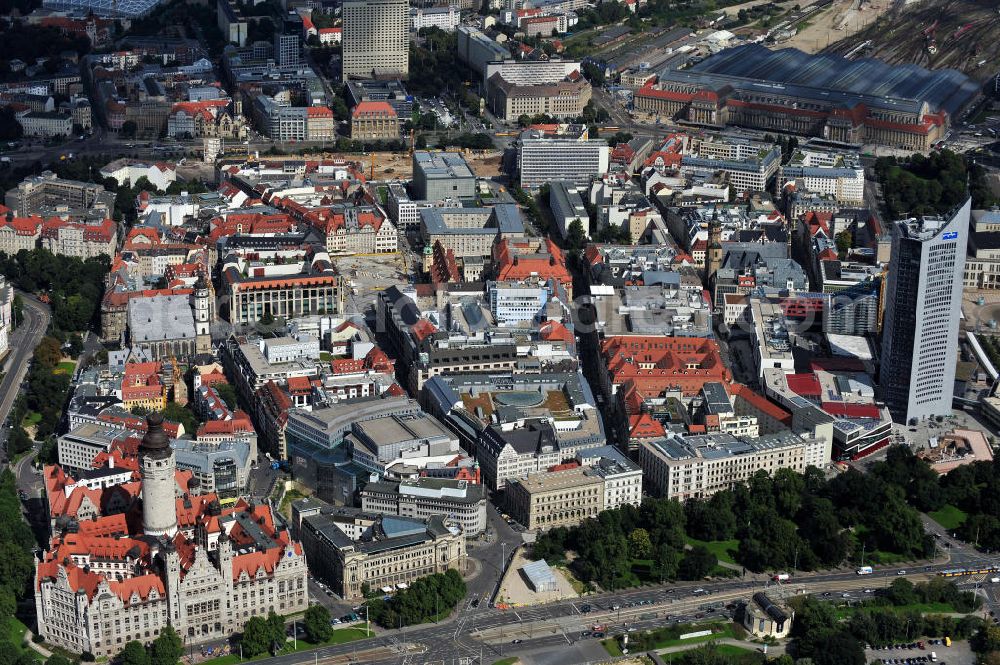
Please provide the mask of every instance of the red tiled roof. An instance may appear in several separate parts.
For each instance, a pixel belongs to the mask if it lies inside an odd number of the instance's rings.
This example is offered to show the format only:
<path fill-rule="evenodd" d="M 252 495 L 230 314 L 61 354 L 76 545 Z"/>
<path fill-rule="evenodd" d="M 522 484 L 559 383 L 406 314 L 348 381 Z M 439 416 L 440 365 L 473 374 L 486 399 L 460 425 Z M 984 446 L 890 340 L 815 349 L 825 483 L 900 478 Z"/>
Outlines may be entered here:
<path fill-rule="evenodd" d="M 397 117 L 397 114 L 391 105 L 383 101 L 362 101 L 355 106 L 352 112 L 352 117 L 357 118 L 363 116 L 373 116 L 382 117 L 386 116 Z"/>
<path fill-rule="evenodd" d="M 539 336 L 542 340 L 549 341 L 554 341 L 573 342 L 574 338 L 573 333 L 564 325 L 561 322 L 550 320 L 543 323 L 539 329 Z"/>
<path fill-rule="evenodd" d="M 418 343 L 423 341 L 428 336 L 437 332 L 437 328 L 427 319 L 421 319 L 412 326 L 411 331 Z"/>
<path fill-rule="evenodd" d="M 307 116 L 311 118 L 316 117 L 326 117 L 333 118 L 333 113 L 330 108 L 323 106 L 311 106 L 307 108 Z"/>
<path fill-rule="evenodd" d="M 728 385 L 729 392 L 735 397 L 739 397 L 752 405 L 759 411 L 781 422 L 786 425 L 790 426 L 792 422 L 792 415 L 766 398 L 745 385 L 737 383 L 732 383 Z"/>
<path fill-rule="evenodd" d="M 654 419 L 647 413 L 643 413 L 629 416 L 629 426 L 630 438 L 635 439 L 642 439 L 662 437 L 665 436 L 665 430 L 662 423 Z"/>
<path fill-rule="evenodd" d="M 536 247 L 531 243 L 516 242 L 508 238 L 504 238 L 494 248 L 494 261 L 497 267 L 498 281 L 518 281 L 530 278 L 554 279 L 564 285 L 572 285 L 572 277 L 566 267 L 562 252 L 551 239 L 546 239 Z"/>

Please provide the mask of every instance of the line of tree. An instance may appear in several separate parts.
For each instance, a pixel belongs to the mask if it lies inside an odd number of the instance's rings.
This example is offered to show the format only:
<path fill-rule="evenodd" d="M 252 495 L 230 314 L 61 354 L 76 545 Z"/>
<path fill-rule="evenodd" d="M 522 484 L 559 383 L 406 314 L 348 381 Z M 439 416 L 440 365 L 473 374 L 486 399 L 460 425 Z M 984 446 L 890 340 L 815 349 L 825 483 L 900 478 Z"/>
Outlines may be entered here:
<path fill-rule="evenodd" d="M 978 617 L 970 615 L 958 617 L 936 614 L 923 614 L 919 609 L 907 610 L 884 606 L 880 607 L 866 606 L 853 608 L 847 618 L 842 621 L 838 619 L 836 607 L 813 596 L 802 596 L 791 601 L 796 612 L 791 634 L 794 639 L 794 652 L 798 658 L 811 658 L 815 665 L 865 664 L 864 643 L 878 645 L 910 641 L 918 637 L 940 637 L 949 636 L 955 639 L 966 639 L 976 635 L 983 625 L 983 621 Z"/>
<path fill-rule="evenodd" d="M 399 591 L 389 599 L 377 598 L 367 601 L 368 618 L 379 625 L 388 628 L 396 628 L 424 623 L 442 618 L 450 614 L 458 602 L 466 595 L 466 585 L 460 573 L 454 569 L 450 569 L 444 573 L 437 573 L 419 578 L 407 588 Z"/>
<path fill-rule="evenodd" d="M 62 358 L 62 346 L 58 339 L 50 336 L 42 338 L 34 352 L 31 366 L 27 375 L 27 387 L 15 403 L 11 416 L 12 428 L 7 443 L 8 455 L 12 457 L 25 452 L 31 448 L 32 440 L 23 427 L 24 420 L 31 411 L 41 415 L 35 424 L 35 440 L 44 440 L 56 433 L 62 418 L 62 409 L 65 403 L 71 382 L 70 373 L 59 371 L 59 364 Z"/>
<path fill-rule="evenodd" d="M 239 640 L 243 658 L 249 658 L 269 652 L 273 654 L 280 650 L 286 641 L 286 637 L 284 620 L 272 610 L 266 618 L 259 616 L 251 617 L 245 624 Z"/>
<path fill-rule="evenodd" d="M 879 551 L 912 559 L 930 556 L 934 550 L 933 539 L 925 533 L 918 512 L 907 503 L 907 487 L 897 483 L 890 466 L 901 463 L 894 448 L 890 460 L 866 475 L 852 469 L 829 480 L 821 470 L 810 466 L 803 475 L 789 469 L 781 469 L 772 476 L 761 470 L 748 481 L 704 499 L 691 499 L 683 505 L 676 501 L 648 497 L 639 507 L 625 506 L 603 513 L 572 528 L 555 528 L 538 537 L 531 553 L 535 558 L 562 561 L 570 549 L 578 554 L 570 565 L 583 582 L 594 581 L 609 589 L 633 586 L 641 582 L 699 578 L 711 572 L 715 562 L 698 549 L 685 547 L 685 537 L 706 541 L 738 541 L 732 555 L 745 569 L 757 572 L 795 569 L 807 571 L 838 566 L 846 560 L 858 561 L 866 550 L 868 562 L 877 561 Z M 647 534 L 650 548 L 638 547 Z M 648 559 L 648 565 L 637 564 Z"/>
<path fill-rule="evenodd" d="M 141 642 L 134 640 L 127 643 L 115 658 L 115 662 L 119 665 L 176 665 L 183 654 L 183 641 L 174 628 L 166 625 L 148 647 Z"/>
<path fill-rule="evenodd" d="M 32 553 L 35 543 L 32 532 L 22 518 L 15 477 L 12 472 L 5 468 L 0 473 L 0 665 L 29 665 L 36 662 L 24 652 L 24 644 L 11 644 L 10 639 L 16 632 L 13 625 L 18 601 L 24 600 L 32 593 L 31 582 L 34 572 L 34 559 Z"/>

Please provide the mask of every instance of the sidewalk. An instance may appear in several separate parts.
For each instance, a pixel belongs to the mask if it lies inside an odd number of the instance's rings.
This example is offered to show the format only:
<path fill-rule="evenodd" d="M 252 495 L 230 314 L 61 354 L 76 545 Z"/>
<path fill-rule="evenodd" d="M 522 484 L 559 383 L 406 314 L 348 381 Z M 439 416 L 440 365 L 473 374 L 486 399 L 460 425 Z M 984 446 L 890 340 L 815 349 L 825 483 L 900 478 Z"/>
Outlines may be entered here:
<path fill-rule="evenodd" d="M 702 647 L 712 643 L 733 646 L 746 649 L 748 651 L 761 653 L 763 649 L 763 644 L 729 638 L 724 638 L 708 642 L 700 642 L 678 645 L 671 647 L 655 650 L 659 654 L 667 654 L 678 653 Z M 768 656 L 779 656 L 785 653 L 785 646 L 781 644 L 769 645 L 767 652 Z"/>
<path fill-rule="evenodd" d="M 34 633 L 29 629 L 25 631 L 24 638 L 27 642 L 27 646 L 47 659 L 53 655 L 51 651 L 48 650 L 41 645 L 33 642 Z"/>

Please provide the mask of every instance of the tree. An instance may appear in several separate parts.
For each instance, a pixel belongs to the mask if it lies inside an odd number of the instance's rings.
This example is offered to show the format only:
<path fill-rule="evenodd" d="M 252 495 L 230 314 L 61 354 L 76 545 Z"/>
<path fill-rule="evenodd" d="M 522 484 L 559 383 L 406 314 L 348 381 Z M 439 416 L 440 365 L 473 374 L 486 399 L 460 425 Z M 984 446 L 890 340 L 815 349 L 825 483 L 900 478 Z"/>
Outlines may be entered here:
<path fill-rule="evenodd" d="M 54 654 L 45 660 L 45 665 L 73 665 L 73 661 L 66 657 L 60 654 Z"/>
<path fill-rule="evenodd" d="M 78 333 L 75 332 L 69 336 L 69 347 L 68 351 L 70 356 L 75 359 L 81 354 L 84 349 L 84 342 L 82 336 Z"/>
<path fill-rule="evenodd" d="M 987 653 L 1000 651 L 1000 626 L 983 624 L 970 643 L 971 647 L 978 653 Z"/>
<path fill-rule="evenodd" d="M 865 665 L 867 661 L 864 650 L 860 642 L 846 631 L 835 631 L 823 640 L 823 647 L 811 655 L 815 665 Z"/>
<path fill-rule="evenodd" d="M 8 456 L 13 457 L 21 454 L 30 450 L 32 446 L 32 442 L 31 438 L 19 423 L 13 428 L 7 443 L 7 448 Z"/>
<path fill-rule="evenodd" d="M 116 660 L 119 665 L 151 665 L 150 657 L 145 647 L 141 642 L 133 640 L 127 643 L 117 657 Z"/>
<path fill-rule="evenodd" d="M 21 138 L 23 134 L 23 130 L 21 125 L 17 119 L 13 109 L 9 106 L 5 106 L 0 109 L 0 140 L 5 141 L 13 141 Z"/>
<path fill-rule="evenodd" d="M 176 631 L 170 626 L 165 626 L 151 644 L 151 656 L 150 661 L 151 665 L 175 665 L 183 654 L 183 643 L 181 638 Z"/>
<path fill-rule="evenodd" d="M 180 423 L 184 428 L 186 432 L 192 433 L 196 432 L 199 424 L 197 419 L 194 414 L 190 409 L 175 402 L 168 402 L 163 412 L 164 418 L 170 421 Z"/>
<path fill-rule="evenodd" d="M 126 120 L 122 125 L 120 131 L 120 135 L 126 139 L 130 139 L 135 137 L 137 132 L 137 124 L 131 120 Z"/>
<path fill-rule="evenodd" d="M 218 383 L 213 386 L 216 390 L 221 398 L 226 404 L 229 409 L 234 410 L 238 409 L 239 405 L 236 391 L 232 384 L 226 383 Z"/>
<path fill-rule="evenodd" d="M 566 243 L 567 249 L 574 252 L 581 250 L 585 246 L 587 239 L 587 235 L 581 218 L 576 218 L 570 224 L 567 230 Z"/>
<path fill-rule="evenodd" d="M 659 547 L 656 552 L 650 572 L 653 577 L 661 582 L 678 578 L 678 571 L 682 556 L 681 552 L 667 544 L 663 543 Z"/>
<path fill-rule="evenodd" d="M 324 605 L 318 604 L 309 607 L 306 611 L 304 617 L 304 624 L 307 640 L 312 643 L 316 644 L 325 642 L 330 639 L 332 632 L 332 627 L 330 623 L 330 614 L 328 609 Z"/>
<path fill-rule="evenodd" d="M 686 580 L 697 580 L 707 576 L 718 563 L 717 557 L 702 545 L 698 545 L 687 551 L 681 560 L 678 569 L 678 578 Z"/>
<path fill-rule="evenodd" d="M 46 367 L 51 368 L 57 367 L 62 358 L 61 344 L 57 338 L 47 336 L 42 338 L 35 350 L 33 356 L 35 361 Z"/>
<path fill-rule="evenodd" d="M 652 553 L 652 543 L 648 531 L 643 528 L 636 528 L 629 534 L 629 553 L 632 559 L 649 559 Z"/>
<path fill-rule="evenodd" d="M 284 620 L 272 610 L 269 613 L 266 620 L 272 645 L 281 645 L 286 639 Z"/>
<path fill-rule="evenodd" d="M 271 647 L 273 641 L 271 628 L 263 617 L 256 616 L 250 618 L 245 624 L 239 641 L 241 646 L 244 657 L 250 657 L 266 653 Z M 142 663 L 131 663 L 130 665 L 147 665 Z"/>

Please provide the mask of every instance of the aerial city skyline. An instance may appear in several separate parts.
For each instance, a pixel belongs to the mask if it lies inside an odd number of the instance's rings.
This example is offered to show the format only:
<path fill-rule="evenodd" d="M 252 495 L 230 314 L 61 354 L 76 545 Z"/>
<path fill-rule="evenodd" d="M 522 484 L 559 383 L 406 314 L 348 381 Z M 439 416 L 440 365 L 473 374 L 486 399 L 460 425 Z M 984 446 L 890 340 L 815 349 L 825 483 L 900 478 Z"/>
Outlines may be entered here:
<path fill-rule="evenodd" d="M 12 665 L 112 662 L 120 665 L 349 663 L 819 665 L 1000 663 L 1000 467 L 994 462 L 1000 427 L 1000 34 L 998 1 L 788 0 L 763 1 L 557 0 L 16 0 L 0 16 L 0 418 L 0 552 L 0 650 Z"/>

